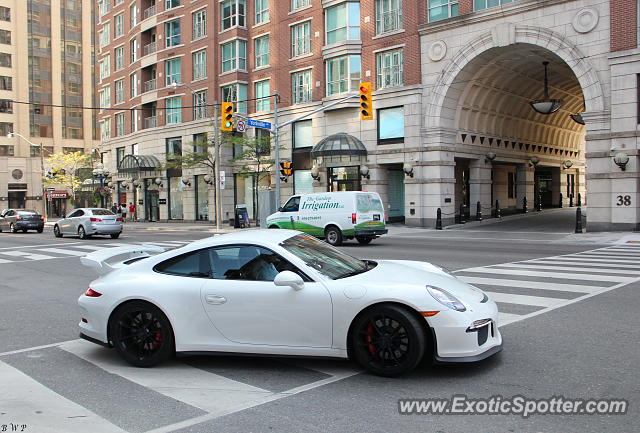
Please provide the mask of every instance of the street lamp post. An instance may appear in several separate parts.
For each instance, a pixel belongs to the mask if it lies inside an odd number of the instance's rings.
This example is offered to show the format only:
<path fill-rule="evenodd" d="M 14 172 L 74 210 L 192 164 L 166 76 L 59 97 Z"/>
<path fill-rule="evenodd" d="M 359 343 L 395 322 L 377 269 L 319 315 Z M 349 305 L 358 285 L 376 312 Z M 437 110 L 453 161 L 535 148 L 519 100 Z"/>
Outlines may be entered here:
<path fill-rule="evenodd" d="M 101 208 L 105 208 L 104 196 L 102 193 L 102 191 L 104 187 L 104 182 L 105 178 L 107 178 L 109 173 L 105 170 L 102 164 L 98 164 L 96 168 L 92 171 L 92 173 L 94 177 L 99 179 L 101 192 L 100 193 L 100 198 Z"/>
<path fill-rule="evenodd" d="M 24 136 L 15 132 L 11 132 L 7 134 L 7 138 L 12 138 L 15 136 L 21 138 L 27 142 L 31 147 L 35 147 L 39 149 L 39 151 L 41 166 L 42 178 L 45 174 L 44 165 L 44 150 L 42 142 L 38 144 L 32 142 Z M 43 181 L 41 179 L 42 185 L 42 196 L 44 212 L 45 221 L 47 220 L 48 216 L 47 202 L 46 191 Z"/>

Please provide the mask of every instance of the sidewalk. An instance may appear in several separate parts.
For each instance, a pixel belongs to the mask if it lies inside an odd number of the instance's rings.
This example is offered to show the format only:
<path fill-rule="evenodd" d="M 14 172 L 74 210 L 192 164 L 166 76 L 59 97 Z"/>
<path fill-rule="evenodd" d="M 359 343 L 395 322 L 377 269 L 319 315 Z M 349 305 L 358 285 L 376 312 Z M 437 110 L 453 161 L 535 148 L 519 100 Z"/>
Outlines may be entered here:
<path fill-rule="evenodd" d="M 124 230 L 143 230 L 168 232 L 185 231 L 193 231 L 222 234 L 242 230 L 255 230 L 260 228 L 258 227 L 253 227 L 241 229 L 230 227 L 228 223 L 222 224 L 219 230 L 216 229 L 214 224 L 210 222 L 200 222 L 202 223 L 176 221 L 168 222 L 156 222 L 137 221 L 133 222 L 124 222 Z M 49 219 L 45 224 L 45 226 L 53 227 L 58 220 L 59 219 Z"/>

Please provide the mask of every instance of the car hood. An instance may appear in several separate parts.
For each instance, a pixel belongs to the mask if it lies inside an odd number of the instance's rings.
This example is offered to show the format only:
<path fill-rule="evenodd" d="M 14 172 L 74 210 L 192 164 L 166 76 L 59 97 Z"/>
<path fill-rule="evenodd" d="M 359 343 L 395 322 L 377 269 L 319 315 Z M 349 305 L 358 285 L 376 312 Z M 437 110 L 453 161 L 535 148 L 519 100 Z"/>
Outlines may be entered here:
<path fill-rule="evenodd" d="M 481 290 L 470 285 L 445 272 L 439 267 L 427 262 L 398 260 L 375 260 L 379 264 L 368 272 L 344 279 L 351 282 L 364 284 L 368 286 L 373 285 L 390 291 L 403 290 L 414 288 L 426 289 L 428 285 L 437 287 L 445 290 L 453 295 L 463 302 L 479 302 L 484 298 L 484 294 Z"/>

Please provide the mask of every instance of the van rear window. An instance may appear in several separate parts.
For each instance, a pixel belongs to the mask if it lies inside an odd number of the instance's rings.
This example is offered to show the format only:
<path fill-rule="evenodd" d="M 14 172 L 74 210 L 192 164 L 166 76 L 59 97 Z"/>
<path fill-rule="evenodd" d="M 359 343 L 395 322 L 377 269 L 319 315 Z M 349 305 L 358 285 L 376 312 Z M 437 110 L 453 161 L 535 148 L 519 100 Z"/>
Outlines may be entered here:
<path fill-rule="evenodd" d="M 363 193 L 365 194 L 357 194 L 357 212 L 362 213 L 377 212 L 384 213 L 383 205 L 381 201 L 377 195 Z"/>

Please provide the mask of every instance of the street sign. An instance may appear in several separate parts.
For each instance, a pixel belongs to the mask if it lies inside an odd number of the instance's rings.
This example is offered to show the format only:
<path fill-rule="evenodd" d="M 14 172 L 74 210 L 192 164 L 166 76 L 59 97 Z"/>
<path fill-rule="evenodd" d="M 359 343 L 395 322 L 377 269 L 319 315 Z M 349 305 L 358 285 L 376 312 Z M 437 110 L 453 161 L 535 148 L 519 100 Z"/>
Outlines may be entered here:
<path fill-rule="evenodd" d="M 271 130 L 272 126 L 273 125 L 269 122 L 261 121 L 251 119 L 247 119 L 247 126 L 257 128 Z"/>
<path fill-rule="evenodd" d="M 223 190 L 225 189 L 225 171 L 220 171 L 220 177 L 219 179 L 220 189 Z"/>
<path fill-rule="evenodd" d="M 238 120 L 236 123 L 236 130 L 239 132 L 244 132 L 246 129 L 246 125 L 244 120 Z"/>

